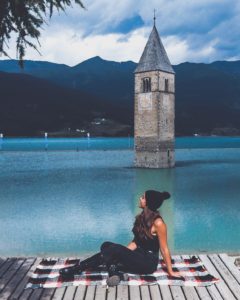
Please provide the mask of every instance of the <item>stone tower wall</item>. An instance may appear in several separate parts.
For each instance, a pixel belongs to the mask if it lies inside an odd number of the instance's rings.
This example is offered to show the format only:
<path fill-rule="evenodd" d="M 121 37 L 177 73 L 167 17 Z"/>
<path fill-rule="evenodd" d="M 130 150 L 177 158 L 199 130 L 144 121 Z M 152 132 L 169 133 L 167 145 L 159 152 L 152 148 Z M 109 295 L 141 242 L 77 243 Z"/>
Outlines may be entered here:
<path fill-rule="evenodd" d="M 175 78 L 174 74 L 160 71 L 153 71 L 149 72 L 135 73 L 135 95 L 134 118 L 135 153 L 135 166 L 141 167 L 164 168 L 172 167 L 175 165 L 174 148 L 175 132 L 174 134 L 175 108 Z M 145 76 L 151 78 L 151 92 L 143 92 L 142 81 Z M 168 91 L 165 91 L 165 79 L 168 79 Z"/>

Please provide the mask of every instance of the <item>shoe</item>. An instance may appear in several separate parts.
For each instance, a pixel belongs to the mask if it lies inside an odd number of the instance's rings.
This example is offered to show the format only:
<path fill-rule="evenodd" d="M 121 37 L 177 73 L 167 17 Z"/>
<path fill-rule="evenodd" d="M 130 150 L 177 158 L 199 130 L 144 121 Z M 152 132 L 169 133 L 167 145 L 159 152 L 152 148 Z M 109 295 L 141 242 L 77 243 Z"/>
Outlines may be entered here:
<path fill-rule="evenodd" d="M 107 285 L 111 287 L 114 286 L 118 285 L 120 282 L 121 281 L 127 281 L 128 279 L 128 275 L 126 273 L 119 271 L 116 265 L 111 265 L 108 270 L 109 274 L 109 275 L 106 281 Z"/>
<path fill-rule="evenodd" d="M 59 273 L 62 277 L 66 279 L 73 278 L 75 274 L 79 274 L 81 271 L 82 273 L 82 271 L 79 265 L 75 265 L 70 267 L 60 269 L 59 272 Z"/>
<path fill-rule="evenodd" d="M 120 283 L 121 280 L 119 275 L 111 275 L 113 276 L 109 276 L 106 281 L 107 285 L 111 287 L 116 286 Z"/>

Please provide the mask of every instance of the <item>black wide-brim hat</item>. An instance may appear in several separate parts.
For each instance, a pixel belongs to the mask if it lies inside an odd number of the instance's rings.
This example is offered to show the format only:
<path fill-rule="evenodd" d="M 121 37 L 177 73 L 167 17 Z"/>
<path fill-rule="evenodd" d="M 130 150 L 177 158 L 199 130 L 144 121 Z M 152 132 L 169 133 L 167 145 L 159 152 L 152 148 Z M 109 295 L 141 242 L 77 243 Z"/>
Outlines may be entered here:
<path fill-rule="evenodd" d="M 152 210 L 155 211 L 162 205 L 163 201 L 170 198 L 171 196 L 169 192 L 164 191 L 162 192 L 154 190 L 147 190 L 145 193 L 146 203 L 147 207 Z"/>

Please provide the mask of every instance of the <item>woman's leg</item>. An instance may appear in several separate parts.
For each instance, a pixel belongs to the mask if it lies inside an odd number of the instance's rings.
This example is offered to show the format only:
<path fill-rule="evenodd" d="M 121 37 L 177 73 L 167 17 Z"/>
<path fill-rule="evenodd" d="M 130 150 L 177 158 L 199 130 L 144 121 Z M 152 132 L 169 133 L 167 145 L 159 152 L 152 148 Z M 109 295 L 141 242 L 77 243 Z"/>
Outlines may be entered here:
<path fill-rule="evenodd" d="M 89 269 L 93 269 L 98 267 L 99 266 L 104 263 L 102 254 L 103 253 L 99 252 L 86 259 L 81 261 L 80 260 L 79 266 L 79 270 L 82 271 Z"/>
<path fill-rule="evenodd" d="M 122 264 L 122 270 L 126 272 L 135 273 L 152 273 L 156 270 L 158 262 L 158 258 L 152 255 L 147 253 L 143 250 L 138 248 L 133 251 L 124 246 L 123 245 L 109 242 L 104 242 L 101 247 L 101 252 L 105 261 L 107 265 L 116 264 Z"/>
<path fill-rule="evenodd" d="M 91 269 L 95 269 L 99 266 L 105 263 L 105 261 L 103 258 L 103 254 L 100 252 L 99 252 L 86 259 L 81 261 L 80 262 L 80 263 L 76 265 L 69 267 L 64 268 L 59 271 L 59 273 L 63 276 L 71 276 L 77 273 L 87 270 Z M 105 248 L 108 246 L 108 243 L 106 241 Z"/>
<path fill-rule="evenodd" d="M 59 273 L 64 276 L 71 276 L 79 272 L 83 271 L 87 269 L 92 269 L 97 268 L 100 264 L 105 264 L 109 267 L 114 264 L 121 265 L 120 270 L 125 272 L 136 273 L 153 273 L 156 269 L 157 264 L 158 260 L 147 254 L 141 249 L 137 249 L 133 251 L 122 245 L 110 242 L 104 242 L 101 246 L 101 251 L 86 259 L 80 262 L 80 264 L 75 266 L 61 269 Z"/>

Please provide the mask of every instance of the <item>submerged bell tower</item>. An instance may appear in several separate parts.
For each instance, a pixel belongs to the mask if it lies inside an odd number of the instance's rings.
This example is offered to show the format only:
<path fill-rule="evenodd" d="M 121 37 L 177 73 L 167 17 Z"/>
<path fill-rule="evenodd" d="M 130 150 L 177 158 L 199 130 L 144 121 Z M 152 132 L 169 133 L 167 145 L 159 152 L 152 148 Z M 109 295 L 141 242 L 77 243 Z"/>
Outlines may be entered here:
<path fill-rule="evenodd" d="M 134 149 L 135 153 L 134 164 L 136 167 L 151 168 L 170 168 L 175 166 L 175 78 L 175 74 L 161 40 L 155 25 L 155 15 L 154 17 L 154 25 L 142 55 L 135 71 L 135 89 L 134 112 Z"/>

